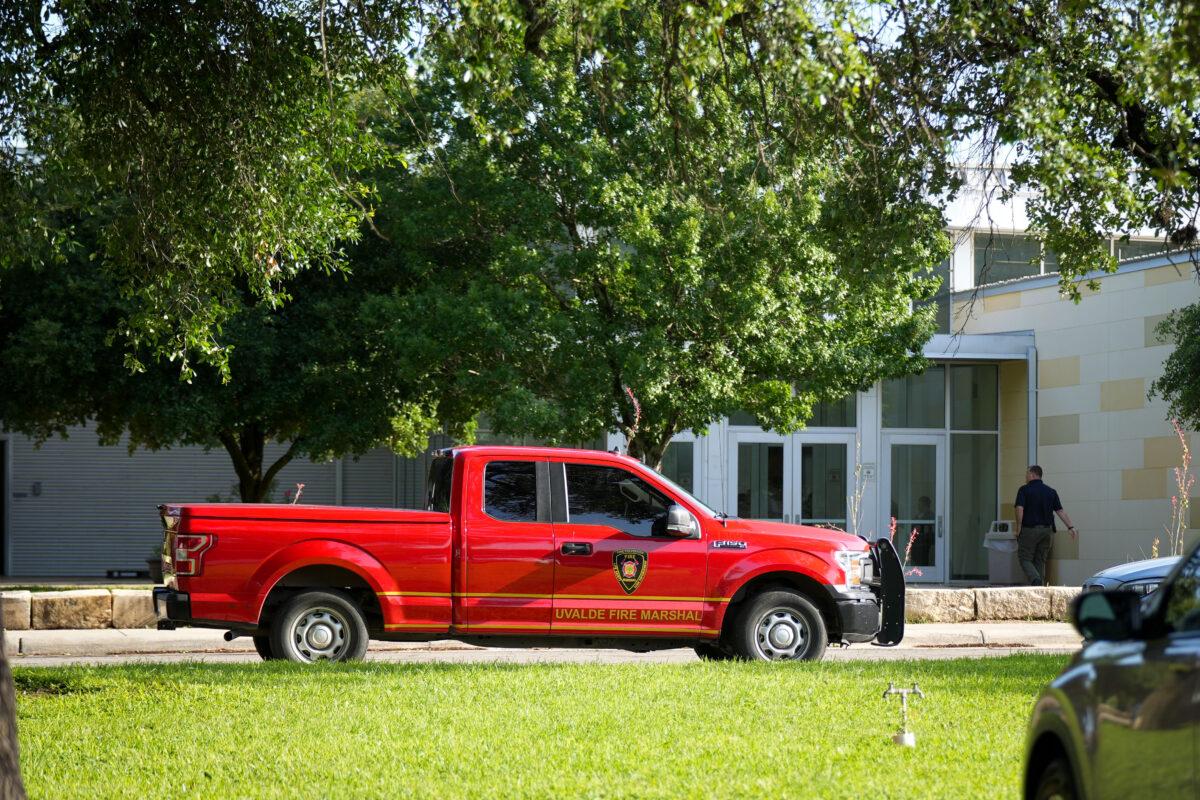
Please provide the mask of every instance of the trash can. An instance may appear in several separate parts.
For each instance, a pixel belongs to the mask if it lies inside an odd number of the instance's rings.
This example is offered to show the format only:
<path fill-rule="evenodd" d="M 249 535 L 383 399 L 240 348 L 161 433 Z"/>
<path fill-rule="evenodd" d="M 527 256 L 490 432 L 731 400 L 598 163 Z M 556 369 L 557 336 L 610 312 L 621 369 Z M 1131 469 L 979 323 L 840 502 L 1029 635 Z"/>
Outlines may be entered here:
<path fill-rule="evenodd" d="M 993 585 L 1007 585 L 1024 583 L 1026 579 L 1019 563 L 1018 554 L 1018 545 L 1012 522 L 1005 520 L 992 521 L 991 526 L 984 538 L 983 547 L 988 548 L 988 561 L 989 583 Z"/>

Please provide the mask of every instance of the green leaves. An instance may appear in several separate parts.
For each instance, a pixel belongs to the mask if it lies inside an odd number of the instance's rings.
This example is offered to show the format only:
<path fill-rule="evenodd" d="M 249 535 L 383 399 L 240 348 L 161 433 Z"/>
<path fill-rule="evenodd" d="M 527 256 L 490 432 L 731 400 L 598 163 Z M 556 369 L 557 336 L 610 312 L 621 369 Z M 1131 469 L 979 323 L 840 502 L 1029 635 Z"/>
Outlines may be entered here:
<path fill-rule="evenodd" d="M 486 411 L 495 431 L 565 442 L 589 439 L 605 429 L 623 432 L 633 452 L 657 463 L 672 434 L 703 429 L 723 415 L 743 407 L 783 430 L 801 427 L 817 400 L 841 397 L 882 377 L 917 369 L 931 319 L 910 311 L 912 298 L 928 295 L 927 268 L 945 256 L 947 245 L 936 209 L 910 194 L 902 151 L 867 148 L 840 129 L 848 107 L 832 103 L 795 104 L 856 80 L 836 72 L 845 38 L 789 6 L 776 17 L 749 17 L 729 5 L 720 24 L 699 8 L 664 9 L 648 2 L 612 12 L 582 45 L 568 28 L 551 27 L 532 54 L 516 39 L 502 39 L 521 91 L 461 99 L 458 62 L 450 59 L 432 72 L 417 106 L 429 131 L 408 175 L 380 178 L 387 204 L 378 216 L 395 248 L 373 251 L 386 262 L 410 264 L 421 276 L 379 316 L 392 319 L 388 356 L 412 374 L 433 368 L 429 379 L 458 409 Z M 769 42 L 759 25 L 808 32 L 794 42 Z M 642 413 L 637 416 L 625 388 L 632 389 Z"/>

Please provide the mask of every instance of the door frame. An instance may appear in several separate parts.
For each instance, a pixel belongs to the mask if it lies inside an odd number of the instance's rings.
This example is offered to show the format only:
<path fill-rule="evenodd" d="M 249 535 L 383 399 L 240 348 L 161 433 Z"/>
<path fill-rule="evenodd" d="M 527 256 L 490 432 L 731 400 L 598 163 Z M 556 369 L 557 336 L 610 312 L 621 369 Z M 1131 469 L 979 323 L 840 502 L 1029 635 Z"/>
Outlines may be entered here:
<path fill-rule="evenodd" d="M 945 431 L 908 433 L 886 432 L 881 435 L 881 473 L 879 487 L 880 492 L 881 530 L 890 531 L 892 491 L 892 445 L 931 445 L 935 447 L 935 492 L 937 496 L 934 506 L 935 517 L 934 566 L 922 566 L 920 575 L 906 575 L 907 582 L 920 583 L 946 583 L 948 572 L 948 538 L 945 534 L 949 504 L 948 479 L 946 463 L 946 449 L 948 445 L 948 435 Z M 896 546 L 902 557 L 907 543 L 906 535 L 898 530 Z"/>
<path fill-rule="evenodd" d="M 738 443 L 780 444 L 784 447 L 783 468 L 783 515 L 780 519 L 768 518 L 772 521 L 801 524 L 802 508 L 800 493 L 802 474 L 802 449 L 805 445 L 822 444 L 840 444 L 846 446 L 846 473 L 843 477 L 847 518 L 846 523 L 848 532 L 853 533 L 854 521 L 850 516 L 849 490 L 856 463 L 856 433 L 852 431 L 822 432 L 817 430 L 806 430 L 791 434 L 783 434 L 759 429 L 733 428 L 727 433 L 729 478 L 727 488 L 727 508 L 735 512 L 737 508 L 738 480 Z"/>
<path fill-rule="evenodd" d="M 846 519 L 846 531 L 853 534 L 855 525 L 851 513 L 852 504 L 850 498 L 852 478 L 855 474 L 857 453 L 856 448 L 856 436 L 855 432 L 835 433 L 821 433 L 808 430 L 791 435 L 792 450 L 791 457 L 795 462 L 791 473 L 794 477 L 793 498 L 799 497 L 799 501 L 793 509 L 792 521 L 799 525 L 803 512 L 802 505 L 803 499 L 800 495 L 801 482 L 803 478 L 802 463 L 802 449 L 805 445 L 826 444 L 843 444 L 846 448 L 845 474 L 843 476 L 843 499 L 845 503 Z"/>
<path fill-rule="evenodd" d="M 728 485 L 727 507 L 732 516 L 737 516 L 739 463 L 738 458 L 738 444 L 745 443 L 777 444 L 783 446 L 783 477 L 782 518 L 757 518 L 767 521 L 790 522 L 793 496 L 793 456 L 792 435 L 783 434 L 757 429 L 747 429 L 737 430 L 731 429 L 728 434 L 729 450 L 728 466 L 730 478 Z"/>

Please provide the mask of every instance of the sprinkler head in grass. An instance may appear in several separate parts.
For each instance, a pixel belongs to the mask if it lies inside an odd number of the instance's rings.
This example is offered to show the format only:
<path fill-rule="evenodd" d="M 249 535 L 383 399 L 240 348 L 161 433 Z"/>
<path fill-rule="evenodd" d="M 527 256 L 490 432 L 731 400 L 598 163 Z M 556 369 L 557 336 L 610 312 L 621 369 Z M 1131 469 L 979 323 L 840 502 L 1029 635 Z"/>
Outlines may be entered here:
<path fill-rule="evenodd" d="M 909 695 L 913 695 L 924 700 L 925 695 L 915 682 L 911 689 L 897 689 L 891 681 L 888 687 L 884 692 L 882 697 L 885 701 L 891 696 L 899 696 L 901 713 L 900 726 L 897 733 L 893 735 L 892 740 L 897 745 L 914 748 L 916 743 L 915 734 L 907 730 L 907 708 Z"/>

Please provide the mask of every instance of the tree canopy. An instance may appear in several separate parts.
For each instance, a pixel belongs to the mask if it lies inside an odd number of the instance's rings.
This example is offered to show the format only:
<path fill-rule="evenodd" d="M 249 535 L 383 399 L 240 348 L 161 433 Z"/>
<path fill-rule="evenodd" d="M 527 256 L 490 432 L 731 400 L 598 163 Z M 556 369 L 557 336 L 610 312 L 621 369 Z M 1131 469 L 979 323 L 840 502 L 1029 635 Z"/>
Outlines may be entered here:
<path fill-rule="evenodd" d="M 444 364 L 436 381 L 487 410 L 495 430 L 569 442 L 615 428 L 627 437 L 630 452 L 657 465 L 671 437 L 686 429 L 699 430 L 740 407 L 783 431 L 802 427 L 816 401 L 840 398 L 877 380 L 918 369 L 933 319 L 911 305 L 934 291 L 929 268 L 947 254 L 938 209 L 909 193 L 906 153 L 881 148 L 863 149 L 838 131 L 848 110 L 812 101 L 804 111 L 804 126 L 776 131 L 775 120 L 805 92 L 759 70 L 760 43 L 749 27 L 725 32 L 709 68 L 690 72 L 691 85 L 662 86 L 659 30 L 669 21 L 648 4 L 620 14 L 584 52 L 567 28 L 547 31 L 536 52 L 513 52 L 510 62 L 520 95 L 479 98 L 468 113 L 453 86 L 461 66 L 449 60 L 430 76 L 414 114 L 419 130 L 406 174 L 386 180 L 379 223 L 395 246 L 377 248 L 376 258 L 425 265 L 425 280 L 379 315 L 392 321 L 396 365 Z"/>
<path fill-rule="evenodd" d="M 13 279 L 0 284 L 0 418 L 4 427 L 42 440 L 88 422 L 94 423 L 102 443 L 115 444 L 124 437 L 129 448 L 159 449 L 188 444 L 223 449 L 229 454 L 244 502 L 264 502 L 279 470 L 300 455 L 320 460 L 361 453 L 382 445 L 403 453 L 423 450 L 429 434 L 440 429 L 437 400 L 423 374 L 401 373 L 379 359 L 373 318 L 364 313 L 374 296 L 388 296 L 397 286 L 397 271 L 373 272 L 365 264 L 350 280 L 311 272 L 296 277 L 288 286 L 296 300 L 275 309 L 255 302 L 249 290 L 223 326 L 219 343 L 229 349 L 227 380 L 213 364 L 198 364 L 191 381 L 180 381 L 177 365 L 148 358 L 145 371 L 132 372 L 125 367 L 121 347 L 112 347 L 110 330 L 137 302 L 122 295 L 109 277 L 91 267 L 83 253 L 60 264 L 14 268 Z M 265 456 L 267 442 L 283 442 L 285 451 L 273 460 Z"/>

